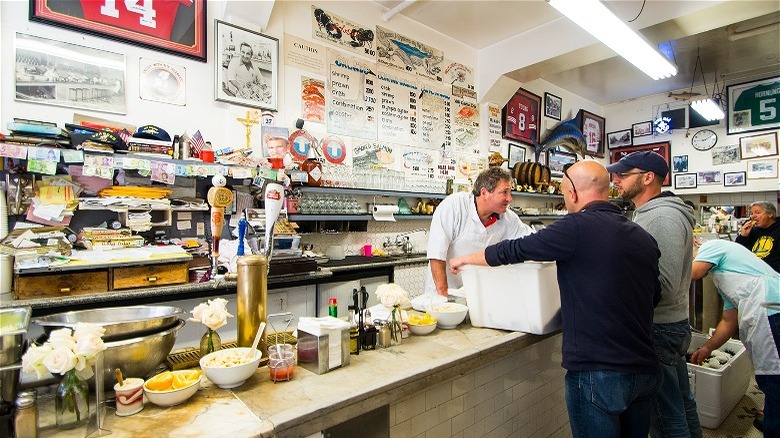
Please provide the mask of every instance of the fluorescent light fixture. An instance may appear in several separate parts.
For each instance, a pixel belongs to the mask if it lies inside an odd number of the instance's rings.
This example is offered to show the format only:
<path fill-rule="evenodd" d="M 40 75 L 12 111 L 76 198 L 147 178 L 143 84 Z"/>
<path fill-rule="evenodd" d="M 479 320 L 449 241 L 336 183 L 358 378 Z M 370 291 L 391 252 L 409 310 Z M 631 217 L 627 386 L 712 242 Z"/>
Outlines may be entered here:
<path fill-rule="evenodd" d="M 556 9 L 576 24 L 584 29 L 621 56 L 655 80 L 667 78 L 677 74 L 677 67 L 664 56 L 654 47 L 610 11 L 598 0 L 546 0 Z"/>
<path fill-rule="evenodd" d="M 691 103 L 691 107 L 699 113 L 703 117 L 709 121 L 721 120 L 725 118 L 725 114 L 718 104 L 710 98 L 706 98 L 695 101 Z"/>

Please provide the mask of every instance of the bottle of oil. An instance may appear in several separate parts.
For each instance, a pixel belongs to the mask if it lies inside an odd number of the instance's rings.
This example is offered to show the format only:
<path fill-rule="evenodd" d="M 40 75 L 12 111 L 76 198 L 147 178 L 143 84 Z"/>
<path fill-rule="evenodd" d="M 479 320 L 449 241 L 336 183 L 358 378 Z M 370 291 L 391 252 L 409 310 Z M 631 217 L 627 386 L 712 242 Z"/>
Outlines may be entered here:
<path fill-rule="evenodd" d="M 349 313 L 350 333 L 350 354 L 359 354 L 360 350 L 359 339 L 359 333 L 357 324 L 355 320 L 355 307 L 350 305 L 348 308 Z"/>

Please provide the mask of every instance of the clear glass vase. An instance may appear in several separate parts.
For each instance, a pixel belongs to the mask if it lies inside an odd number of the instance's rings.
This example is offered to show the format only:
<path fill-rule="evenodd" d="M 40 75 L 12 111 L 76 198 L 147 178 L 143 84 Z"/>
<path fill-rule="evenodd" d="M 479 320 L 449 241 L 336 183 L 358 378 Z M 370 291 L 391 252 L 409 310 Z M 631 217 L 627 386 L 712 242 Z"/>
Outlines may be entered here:
<path fill-rule="evenodd" d="M 395 305 L 391 312 L 390 328 L 391 338 L 391 344 L 396 345 L 401 343 L 402 335 L 401 316 L 400 311 L 400 306 Z"/>
<path fill-rule="evenodd" d="M 56 422 L 58 429 L 71 429 L 86 425 L 89 418 L 89 409 L 88 398 L 89 392 L 87 382 L 79 377 L 76 373 L 75 369 L 71 369 L 64 374 L 60 382 L 55 395 Z"/>
<path fill-rule="evenodd" d="M 209 329 L 202 337 L 200 341 L 200 356 L 203 357 L 208 354 L 221 349 L 221 338 L 215 330 Z"/>

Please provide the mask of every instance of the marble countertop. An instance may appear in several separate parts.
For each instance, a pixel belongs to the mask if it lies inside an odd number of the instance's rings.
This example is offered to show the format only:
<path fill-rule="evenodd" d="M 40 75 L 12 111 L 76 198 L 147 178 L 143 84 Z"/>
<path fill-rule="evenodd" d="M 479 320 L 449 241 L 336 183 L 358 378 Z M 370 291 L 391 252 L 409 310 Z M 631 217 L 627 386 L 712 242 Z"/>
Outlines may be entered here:
<path fill-rule="evenodd" d="M 204 378 L 197 393 L 182 405 L 166 408 L 146 404 L 142 412 L 129 417 L 118 417 L 108 407 L 105 425 L 115 437 L 156 436 L 232 436 L 281 437 L 306 436 L 328 428 L 481 366 L 529 346 L 559 332 L 542 336 L 473 327 L 462 323 L 456 330 L 438 330 L 427 336 L 413 336 L 390 348 L 367 351 L 351 356 L 349 365 L 319 376 L 297 365 L 292 381 L 272 383 L 267 367 L 260 367 L 250 379 L 240 387 L 230 390 L 219 389 Z M 41 414 L 40 436 L 85 437 L 85 428 L 59 432 L 54 425 L 52 396 L 42 396 L 39 402 Z"/>

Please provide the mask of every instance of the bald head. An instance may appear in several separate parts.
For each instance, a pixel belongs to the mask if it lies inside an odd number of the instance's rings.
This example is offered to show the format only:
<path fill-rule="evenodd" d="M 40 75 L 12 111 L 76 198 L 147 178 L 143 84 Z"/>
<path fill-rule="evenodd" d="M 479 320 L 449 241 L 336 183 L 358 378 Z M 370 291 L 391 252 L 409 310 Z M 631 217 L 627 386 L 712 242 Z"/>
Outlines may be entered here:
<path fill-rule="evenodd" d="M 609 174 L 606 169 L 601 163 L 591 160 L 577 162 L 567 170 L 566 174 L 570 180 L 566 185 L 570 187 L 567 208 L 571 211 L 577 212 L 585 205 L 593 201 L 604 201 L 608 200 L 609 192 Z"/>

